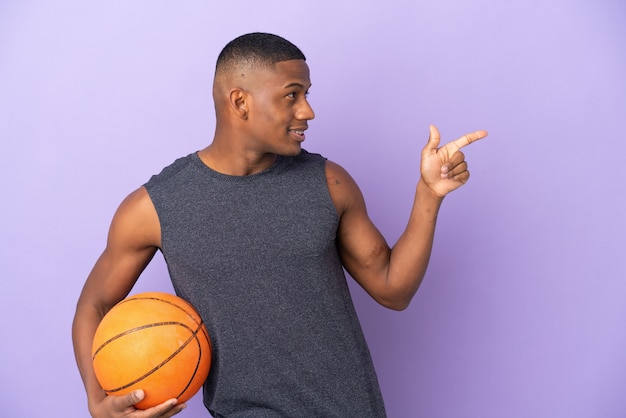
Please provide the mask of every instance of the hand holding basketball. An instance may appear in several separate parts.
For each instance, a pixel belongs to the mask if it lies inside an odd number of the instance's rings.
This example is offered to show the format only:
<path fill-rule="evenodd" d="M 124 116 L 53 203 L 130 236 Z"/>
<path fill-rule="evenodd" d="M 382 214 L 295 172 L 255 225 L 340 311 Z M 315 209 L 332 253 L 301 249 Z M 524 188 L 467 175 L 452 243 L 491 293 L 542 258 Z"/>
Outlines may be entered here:
<path fill-rule="evenodd" d="M 178 414 L 187 406 L 183 403 L 179 403 L 174 399 L 169 400 L 159 405 L 144 410 L 136 409 L 134 405 L 139 402 L 144 398 L 144 392 L 140 389 L 127 394 L 118 396 L 114 395 L 105 396 L 97 405 L 90 405 L 90 412 L 94 418 L 168 418 Z"/>

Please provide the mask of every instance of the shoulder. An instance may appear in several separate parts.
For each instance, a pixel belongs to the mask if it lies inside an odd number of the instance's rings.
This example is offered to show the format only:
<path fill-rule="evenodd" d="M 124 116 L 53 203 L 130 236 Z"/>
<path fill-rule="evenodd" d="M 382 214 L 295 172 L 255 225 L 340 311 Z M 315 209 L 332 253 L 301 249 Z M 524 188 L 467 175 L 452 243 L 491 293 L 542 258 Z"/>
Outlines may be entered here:
<path fill-rule="evenodd" d="M 338 185 L 352 181 L 354 181 L 347 171 L 341 166 L 335 162 L 330 160 L 326 160 L 325 166 L 325 170 L 327 181 L 329 186 L 333 184 Z"/>
<path fill-rule="evenodd" d="M 325 166 L 326 180 L 331 197 L 339 215 L 341 216 L 349 210 L 364 205 L 362 194 L 356 182 L 348 172 L 340 165 L 328 159 Z"/>
<path fill-rule="evenodd" d="M 126 214 L 130 215 L 135 214 L 147 214 L 144 212 L 150 212 L 151 209 L 154 209 L 149 195 L 146 188 L 142 186 L 132 192 L 123 200 L 118 209 L 118 212 L 122 211 Z"/>
<path fill-rule="evenodd" d="M 131 245 L 141 247 L 160 246 L 160 226 L 158 217 L 155 208 L 146 188 L 142 186 L 129 194 L 122 202 L 115 213 L 111 226 L 110 235 L 113 237 L 125 240 Z"/>

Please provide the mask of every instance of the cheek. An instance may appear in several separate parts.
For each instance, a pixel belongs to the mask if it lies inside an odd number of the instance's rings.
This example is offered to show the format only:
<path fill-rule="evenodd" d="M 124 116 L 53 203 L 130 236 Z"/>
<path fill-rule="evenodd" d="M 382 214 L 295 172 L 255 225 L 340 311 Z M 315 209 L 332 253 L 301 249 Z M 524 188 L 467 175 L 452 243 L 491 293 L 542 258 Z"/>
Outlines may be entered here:
<path fill-rule="evenodd" d="M 251 110 L 251 115 L 257 123 L 258 127 L 254 129 L 264 128 L 262 129 L 280 128 L 282 129 L 291 122 L 291 110 L 278 100 L 277 99 L 261 98 L 257 98 L 254 103 L 254 107 Z"/>
<path fill-rule="evenodd" d="M 269 107 L 265 109 L 262 117 L 264 122 L 268 125 L 272 125 L 278 127 L 283 127 L 290 122 L 290 114 L 286 109 L 275 106 Z"/>
<path fill-rule="evenodd" d="M 264 101 L 256 103 L 255 109 L 255 113 L 256 119 L 260 122 L 265 124 L 269 124 L 276 120 L 276 113 L 275 106 L 270 102 Z"/>

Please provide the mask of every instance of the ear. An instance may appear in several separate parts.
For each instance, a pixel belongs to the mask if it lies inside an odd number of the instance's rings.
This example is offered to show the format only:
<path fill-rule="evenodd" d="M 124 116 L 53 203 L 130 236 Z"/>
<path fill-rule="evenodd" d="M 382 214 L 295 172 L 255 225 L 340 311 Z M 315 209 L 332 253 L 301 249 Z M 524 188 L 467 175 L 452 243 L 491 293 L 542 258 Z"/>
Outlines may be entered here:
<path fill-rule="evenodd" d="M 248 103 L 249 95 L 244 89 L 236 88 L 231 91 L 229 97 L 229 103 L 232 110 L 242 119 L 247 119 L 248 115 Z"/>

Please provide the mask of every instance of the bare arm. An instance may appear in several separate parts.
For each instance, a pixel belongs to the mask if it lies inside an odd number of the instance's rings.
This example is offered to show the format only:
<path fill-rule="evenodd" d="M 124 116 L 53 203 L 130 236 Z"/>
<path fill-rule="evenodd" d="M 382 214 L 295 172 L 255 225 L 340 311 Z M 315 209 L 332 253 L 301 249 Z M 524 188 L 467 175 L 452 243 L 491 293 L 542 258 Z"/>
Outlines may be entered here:
<path fill-rule="evenodd" d="M 439 133 L 433 125 L 429 140 L 422 152 L 421 177 L 417 185 L 413 206 L 406 229 L 392 249 L 389 247 L 384 238 L 368 217 L 363 197 L 357 185 L 345 170 L 331 162 L 327 162 L 327 177 L 331 196 L 341 217 L 338 234 L 338 248 L 346 269 L 365 290 L 377 301 L 388 308 L 400 310 L 407 307 L 418 288 L 426 272 L 432 248 L 437 216 L 441 203 L 446 194 L 464 184 L 470 178 L 465 160 L 460 148 L 487 135 L 486 131 L 478 131 L 464 136 L 439 148 Z"/>
<path fill-rule="evenodd" d="M 102 318 L 112 306 L 127 296 L 140 274 L 151 260 L 160 244 L 160 228 L 156 212 L 145 189 L 140 188 L 128 196 L 119 207 L 112 221 L 105 250 L 97 261 L 87 279 L 77 304 L 72 330 L 75 355 L 79 370 L 84 383 L 88 398 L 89 409 L 93 417 L 168 417 L 180 412 L 184 405 L 176 405 L 174 400 L 144 411 L 137 411 L 131 406 L 141 400 L 143 394 L 140 390 L 124 396 L 107 396 L 98 383 L 93 370 L 91 352 L 93 338 L 96 329 Z"/>

